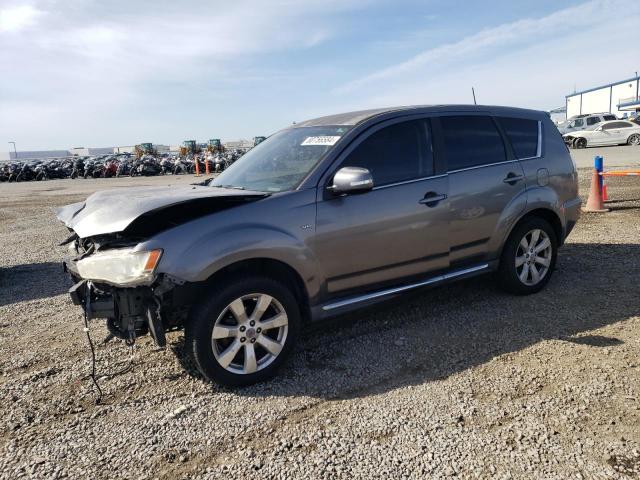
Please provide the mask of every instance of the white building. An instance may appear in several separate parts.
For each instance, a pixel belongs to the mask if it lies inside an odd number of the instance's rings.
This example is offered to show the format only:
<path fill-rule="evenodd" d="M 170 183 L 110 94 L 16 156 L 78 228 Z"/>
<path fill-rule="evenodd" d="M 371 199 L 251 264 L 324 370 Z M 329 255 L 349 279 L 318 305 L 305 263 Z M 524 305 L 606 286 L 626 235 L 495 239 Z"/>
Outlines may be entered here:
<path fill-rule="evenodd" d="M 557 124 L 566 120 L 567 118 L 567 112 L 566 107 L 558 107 L 560 108 L 553 109 L 548 112 L 551 119 L 555 124 Z"/>
<path fill-rule="evenodd" d="M 74 147 L 69 150 L 69 155 L 86 156 L 90 156 L 105 155 L 110 154 L 114 151 L 112 147 L 95 148 L 89 147 L 90 148 L 84 147 Z"/>
<path fill-rule="evenodd" d="M 16 151 L 18 152 L 10 151 L 6 153 L 9 155 L 0 155 L 0 160 L 19 160 L 38 159 L 57 158 L 69 156 L 69 150 L 48 150 L 46 151 Z"/>
<path fill-rule="evenodd" d="M 628 116 L 632 112 L 640 111 L 640 77 L 636 77 L 589 89 L 571 94 L 566 96 L 566 112 L 567 118 L 581 114 L 600 113 L 612 113 L 620 117 Z"/>

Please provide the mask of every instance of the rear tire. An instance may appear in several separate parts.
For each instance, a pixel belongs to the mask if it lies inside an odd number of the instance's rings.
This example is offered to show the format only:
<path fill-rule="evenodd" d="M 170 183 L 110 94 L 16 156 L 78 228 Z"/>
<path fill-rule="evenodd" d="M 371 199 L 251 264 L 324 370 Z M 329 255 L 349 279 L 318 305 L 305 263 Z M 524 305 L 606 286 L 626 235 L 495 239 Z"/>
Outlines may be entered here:
<path fill-rule="evenodd" d="M 498 272 L 498 276 L 501 287 L 508 292 L 519 295 L 526 295 L 538 292 L 548 283 L 555 267 L 558 245 L 557 238 L 554 230 L 548 222 L 540 217 L 533 216 L 523 220 L 517 225 L 509 236 L 503 248 Z"/>
<path fill-rule="evenodd" d="M 222 289 L 193 308 L 185 329 L 185 352 L 188 358 L 206 379 L 225 386 L 246 386 L 272 378 L 291 351 L 298 338 L 301 324 L 301 318 L 297 300 L 289 288 L 278 281 L 267 277 L 236 277 Z M 257 307 L 262 302 L 263 310 Z M 258 309 L 263 313 L 258 316 Z"/>

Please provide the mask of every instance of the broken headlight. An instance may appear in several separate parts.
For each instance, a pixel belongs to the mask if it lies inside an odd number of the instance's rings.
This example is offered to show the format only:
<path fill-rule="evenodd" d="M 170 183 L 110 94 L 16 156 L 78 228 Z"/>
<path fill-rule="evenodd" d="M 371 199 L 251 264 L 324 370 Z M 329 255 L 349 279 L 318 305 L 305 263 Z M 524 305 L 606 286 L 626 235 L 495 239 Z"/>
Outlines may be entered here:
<path fill-rule="evenodd" d="M 109 283 L 119 286 L 135 286 L 149 284 L 153 281 L 154 272 L 162 254 L 162 249 L 137 252 L 130 248 L 124 249 L 114 249 L 96 253 L 77 261 L 76 265 L 79 275 L 85 279 Z"/>

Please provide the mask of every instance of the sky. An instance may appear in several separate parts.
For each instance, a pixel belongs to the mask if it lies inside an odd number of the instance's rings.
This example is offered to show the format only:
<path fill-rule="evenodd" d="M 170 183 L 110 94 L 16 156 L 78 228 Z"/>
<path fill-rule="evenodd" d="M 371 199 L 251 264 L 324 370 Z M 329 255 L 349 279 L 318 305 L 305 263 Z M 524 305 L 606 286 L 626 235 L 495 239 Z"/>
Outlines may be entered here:
<path fill-rule="evenodd" d="M 238 0 L 230 1 L 154 0 L 0 0 L 0 150 L 13 148 L 7 143 L 15 140 L 19 151 L 129 145 L 145 142 L 175 145 L 187 139 L 221 138 L 225 141 L 270 134 L 294 122 L 343 111 L 407 104 L 472 103 L 471 86 L 475 88 L 478 103 L 508 105 L 547 110 L 564 105 L 564 96 L 574 91 L 632 77 L 640 68 L 640 44 L 636 33 L 640 20 L 640 0 L 391 0 Z"/>

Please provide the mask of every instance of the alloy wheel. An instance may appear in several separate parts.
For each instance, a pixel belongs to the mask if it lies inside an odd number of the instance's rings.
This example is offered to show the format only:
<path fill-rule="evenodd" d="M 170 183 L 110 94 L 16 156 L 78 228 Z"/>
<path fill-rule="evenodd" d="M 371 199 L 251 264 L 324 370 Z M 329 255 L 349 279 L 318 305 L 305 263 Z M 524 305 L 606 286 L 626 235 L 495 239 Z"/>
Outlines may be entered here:
<path fill-rule="evenodd" d="M 283 306 L 275 297 L 262 293 L 255 293 L 240 297 L 229 303 L 216 320 L 211 335 L 211 344 L 216 361 L 226 370 L 235 374 L 250 374 L 264 369 L 276 359 L 284 347 L 288 332 L 288 317 Z"/>
<path fill-rule="evenodd" d="M 533 229 L 524 235 L 520 242 L 516 251 L 515 264 L 517 274 L 521 282 L 528 286 L 533 286 L 538 284 L 548 273 L 552 258 L 553 252 L 552 245 L 549 237 L 545 231 L 540 229 Z"/>

